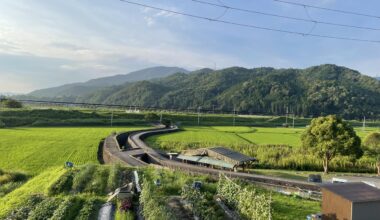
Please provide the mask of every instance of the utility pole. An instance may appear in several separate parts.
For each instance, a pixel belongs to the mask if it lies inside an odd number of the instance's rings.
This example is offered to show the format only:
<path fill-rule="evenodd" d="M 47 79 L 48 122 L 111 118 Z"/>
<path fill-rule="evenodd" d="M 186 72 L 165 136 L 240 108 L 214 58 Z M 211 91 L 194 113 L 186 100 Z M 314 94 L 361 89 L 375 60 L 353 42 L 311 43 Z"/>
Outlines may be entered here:
<path fill-rule="evenodd" d="M 198 109 L 198 127 L 200 124 L 200 114 L 201 106 L 199 106 Z"/>
<path fill-rule="evenodd" d="M 362 130 L 365 131 L 365 129 L 366 123 L 365 125 L 366 121 L 366 117 L 364 115 L 363 118 L 364 116 L 363 121 L 363 126 Z"/>
<path fill-rule="evenodd" d="M 111 111 L 111 128 L 113 125 L 113 108 Z"/>
<path fill-rule="evenodd" d="M 295 126 L 295 114 L 293 112 L 293 129 Z"/>
<path fill-rule="evenodd" d="M 233 126 L 235 126 L 235 118 L 236 110 L 234 106 L 233 115 Z"/>
<path fill-rule="evenodd" d="M 286 126 L 288 123 L 288 106 L 286 109 L 286 124 L 285 122 Z"/>
<path fill-rule="evenodd" d="M 162 113 L 161 111 L 160 118 L 160 123 L 162 123 Z"/>

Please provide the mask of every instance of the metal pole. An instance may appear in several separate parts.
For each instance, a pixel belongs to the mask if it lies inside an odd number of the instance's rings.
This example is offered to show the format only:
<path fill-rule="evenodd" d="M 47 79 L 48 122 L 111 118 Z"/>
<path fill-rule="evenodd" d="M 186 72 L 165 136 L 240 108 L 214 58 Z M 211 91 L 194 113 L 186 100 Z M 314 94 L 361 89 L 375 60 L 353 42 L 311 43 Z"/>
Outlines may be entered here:
<path fill-rule="evenodd" d="M 365 126 L 366 120 L 365 116 L 364 115 L 363 122 L 363 126 L 362 130 L 365 131 L 365 128 L 366 124 Z"/>
<path fill-rule="evenodd" d="M 111 128 L 113 125 L 113 110 L 112 108 L 111 115 Z"/>
<path fill-rule="evenodd" d="M 233 115 L 233 126 L 235 126 L 235 116 L 236 110 L 234 106 Z"/>
<path fill-rule="evenodd" d="M 200 124 L 200 111 L 201 107 L 199 105 L 198 110 L 198 127 Z"/>
<path fill-rule="evenodd" d="M 295 125 L 295 114 L 293 112 L 293 129 Z"/>

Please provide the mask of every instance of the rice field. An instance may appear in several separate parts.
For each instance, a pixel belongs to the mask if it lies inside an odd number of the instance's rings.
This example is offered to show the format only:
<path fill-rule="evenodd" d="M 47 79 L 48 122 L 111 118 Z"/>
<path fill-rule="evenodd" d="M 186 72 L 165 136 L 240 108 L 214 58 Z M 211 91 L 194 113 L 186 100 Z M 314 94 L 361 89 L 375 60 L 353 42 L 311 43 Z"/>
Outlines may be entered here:
<path fill-rule="evenodd" d="M 298 147 L 301 146 L 301 136 L 305 128 L 292 128 L 274 127 L 270 128 L 266 127 L 258 127 L 238 126 L 234 127 L 230 126 L 222 126 L 198 127 L 192 126 L 190 127 L 184 127 L 183 131 L 179 132 L 151 137 L 147 139 L 148 143 L 153 147 L 159 148 L 172 151 L 178 151 L 189 148 L 213 146 L 234 146 L 257 145 L 286 145 L 294 147 Z M 360 128 L 354 128 L 362 139 L 371 132 L 380 130 L 377 128 L 368 128 L 364 131 Z"/>
<path fill-rule="evenodd" d="M 59 165 L 63 166 L 65 161 L 70 161 L 77 165 L 88 163 L 97 163 L 97 153 L 99 142 L 113 131 L 125 131 L 143 129 L 143 127 L 65 127 L 59 128 L 54 127 L 50 128 L 26 128 L 0 129 L 0 168 L 5 170 L 22 171 L 34 175 L 39 173 L 50 167 Z"/>

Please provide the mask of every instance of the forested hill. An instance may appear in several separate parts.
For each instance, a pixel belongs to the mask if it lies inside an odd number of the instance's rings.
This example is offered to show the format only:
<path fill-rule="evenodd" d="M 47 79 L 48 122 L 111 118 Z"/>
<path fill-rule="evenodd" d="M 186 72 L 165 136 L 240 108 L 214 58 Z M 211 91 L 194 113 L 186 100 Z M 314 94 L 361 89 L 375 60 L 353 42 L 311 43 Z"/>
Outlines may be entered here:
<path fill-rule="evenodd" d="M 122 74 L 94 79 L 81 83 L 73 83 L 51 88 L 37 90 L 32 92 L 27 95 L 35 99 L 45 99 L 56 100 L 71 101 L 79 95 L 84 95 L 89 93 L 94 92 L 102 88 L 109 86 L 114 86 L 123 84 L 129 82 L 134 82 L 142 80 L 149 80 L 151 79 L 165 77 L 178 72 L 187 73 L 188 71 L 184 69 L 176 67 L 157 66 L 136 71 L 126 74 Z"/>
<path fill-rule="evenodd" d="M 186 109 L 200 106 L 204 109 L 212 109 L 230 111 L 235 108 L 240 112 L 270 114 L 285 114 L 287 110 L 291 113 L 304 116 L 313 116 L 331 114 L 338 114 L 348 118 L 362 118 L 364 114 L 369 118 L 380 117 L 380 82 L 374 78 L 363 75 L 356 71 L 347 68 L 334 65 L 321 65 L 304 69 L 287 69 L 259 68 L 249 69 L 234 67 L 216 71 L 208 69 L 199 70 L 188 74 L 176 74 L 160 79 L 130 83 L 119 86 L 109 87 L 81 97 L 76 101 L 83 101 L 97 103 L 136 105 Z"/>

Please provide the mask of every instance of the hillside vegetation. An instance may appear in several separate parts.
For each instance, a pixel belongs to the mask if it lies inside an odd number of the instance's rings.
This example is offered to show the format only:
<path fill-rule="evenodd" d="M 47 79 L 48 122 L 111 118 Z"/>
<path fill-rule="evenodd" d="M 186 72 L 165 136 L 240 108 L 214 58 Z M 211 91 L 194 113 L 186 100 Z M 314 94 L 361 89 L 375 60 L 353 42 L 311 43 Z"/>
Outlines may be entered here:
<path fill-rule="evenodd" d="M 94 79 L 81 83 L 76 83 L 68 84 L 56 87 L 37 90 L 30 93 L 26 96 L 20 98 L 33 98 L 46 99 L 72 101 L 79 95 L 84 95 L 89 93 L 94 92 L 105 87 L 110 86 L 120 85 L 124 83 L 137 81 L 144 80 L 148 80 L 156 78 L 165 77 L 178 72 L 185 73 L 189 72 L 184 69 L 176 67 L 167 67 L 160 66 L 156 67 L 148 68 L 128 73 L 129 74 L 122 74 L 106 77 Z"/>
<path fill-rule="evenodd" d="M 231 112 L 234 108 L 241 113 L 258 113 L 272 115 L 283 115 L 287 112 L 302 116 L 315 116 L 331 114 L 338 114 L 347 119 L 354 118 L 362 118 L 364 114 L 369 118 L 380 117 L 380 82 L 374 78 L 363 75 L 356 71 L 343 67 L 332 65 L 322 65 L 303 69 L 287 69 L 259 68 L 249 69 L 234 67 L 216 71 L 206 69 L 193 72 L 189 74 L 175 74 L 164 78 L 147 81 L 141 81 L 108 88 L 78 98 L 77 101 L 84 101 L 94 103 L 99 103 L 133 105 L 188 109 L 189 108 L 196 108 L 221 110 Z"/>

